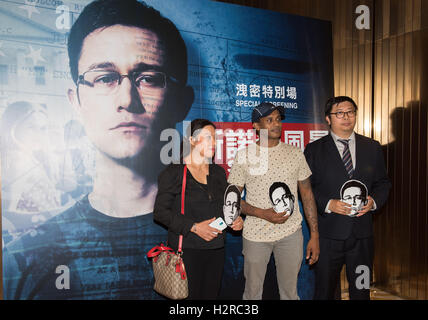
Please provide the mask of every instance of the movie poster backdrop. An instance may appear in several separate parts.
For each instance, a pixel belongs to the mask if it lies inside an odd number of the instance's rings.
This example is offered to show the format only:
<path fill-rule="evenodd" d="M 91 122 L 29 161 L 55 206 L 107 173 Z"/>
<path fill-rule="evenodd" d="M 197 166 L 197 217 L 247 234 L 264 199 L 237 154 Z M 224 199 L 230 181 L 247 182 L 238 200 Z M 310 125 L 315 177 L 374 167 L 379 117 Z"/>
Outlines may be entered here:
<path fill-rule="evenodd" d="M 123 230 L 100 216 L 79 219 L 61 218 L 65 211 L 75 210 L 75 216 L 84 216 L 83 211 L 88 210 L 87 196 L 92 190 L 96 164 L 95 150 L 67 97 L 68 88 L 75 86 L 70 75 L 67 50 L 67 37 L 72 25 L 89 1 L 32 0 L 0 1 L 0 93 L 1 145 L 1 196 L 4 299 L 36 299 L 40 298 L 63 299 L 113 299 L 126 298 L 163 299 L 152 290 L 153 282 L 151 263 L 144 255 L 150 248 L 166 239 L 166 230 L 153 222 L 151 212 L 133 224 L 148 231 L 141 235 L 138 230 L 127 231 L 118 246 L 123 249 L 112 250 L 114 241 L 94 235 L 91 223 L 110 223 L 112 232 L 103 237 L 114 237 Z M 206 0 L 146 0 L 147 4 L 158 10 L 176 25 L 186 43 L 188 55 L 188 85 L 193 88 L 194 99 L 188 112 L 176 127 L 181 136 L 191 119 L 206 118 L 216 123 L 217 145 L 215 161 L 229 173 L 237 149 L 255 142 L 256 137 L 251 124 L 252 108 L 265 100 L 285 107 L 286 116 L 283 126 L 282 141 L 304 149 L 305 145 L 328 133 L 323 120 L 323 104 L 333 93 L 333 78 L 331 24 L 325 21 Z M 221 295 L 223 299 L 241 299 L 244 286 L 241 233 L 227 232 L 226 258 Z M 314 274 L 303 259 L 298 284 L 298 292 L 301 299 L 312 299 Z M 271 259 L 266 277 L 264 299 L 278 299 L 275 268 Z M 70 245 L 66 248 L 53 244 L 52 234 L 61 234 Z M 56 257 L 68 257 L 62 265 L 46 265 Z M 307 225 L 303 221 L 304 250 L 309 236 Z M 159 138 L 159 146 L 168 143 Z M 45 293 L 39 293 L 40 287 L 45 287 Z M 117 261 L 128 258 L 125 264 Z M 32 259 L 40 259 L 36 265 Z"/>

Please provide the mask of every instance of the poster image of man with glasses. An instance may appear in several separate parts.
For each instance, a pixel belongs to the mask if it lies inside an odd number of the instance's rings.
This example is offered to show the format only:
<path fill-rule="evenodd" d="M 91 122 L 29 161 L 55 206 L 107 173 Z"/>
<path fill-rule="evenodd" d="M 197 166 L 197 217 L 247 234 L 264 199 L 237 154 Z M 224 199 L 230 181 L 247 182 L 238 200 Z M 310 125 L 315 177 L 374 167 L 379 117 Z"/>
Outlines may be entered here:
<path fill-rule="evenodd" d="M 175 25 L 156 10 L 142 2 L 134 1 L 101 0 L 93 2 L 86 6 L 70 30 L 68 41 L 68 53 L 71 73 L 75 86 L 68 90 L 67 95 L 96 151 L 96 160 L 92 191 L 69 209 L 50 219 L 27 234 L 8 244 L 4 250 L 4 295 L 6 299 L 156 299 L 160 298 L 153 290 L 153 276 L 151 263 L 145 255 L 153 245 L 165 240 L 166 232 L 161 226 L 154 224 L 152 211 L 157 191 L 156 178 L 162 167 L 159 157 L 161 146 L 159 136 L 162 129 L 175 127 L 176 123 L 183 121 L 193 101 L 193 89 L 187 85 L 187 53 L 185 44 Z"/>

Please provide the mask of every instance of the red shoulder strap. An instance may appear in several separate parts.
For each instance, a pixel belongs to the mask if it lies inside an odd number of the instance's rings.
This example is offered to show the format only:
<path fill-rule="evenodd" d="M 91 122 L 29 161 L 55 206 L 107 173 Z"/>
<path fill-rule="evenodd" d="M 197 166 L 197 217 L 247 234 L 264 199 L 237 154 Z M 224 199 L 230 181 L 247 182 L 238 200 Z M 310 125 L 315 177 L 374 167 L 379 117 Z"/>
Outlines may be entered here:
<path fill-rule="evenodd" d="M 181 200 L 181 214 L 185 215 L 184 214 L 185 196 L 186 183 L 187 171 L 187 165 L 184 166 L 183 175 L 182 187 Z"/>
<path fill-rule="evenodd" d="M 181 214 L 185 215 L 184 214 L 185 196 L 186 183 L 187 171 L 187 165 L 184 165 L 183 176 L 182 186 L 181 201 Z M 178 253 L 180 254 L 182 253 L 182 249 L 183 235 L 181 235 L 179 236 L 179 240 Z"/>

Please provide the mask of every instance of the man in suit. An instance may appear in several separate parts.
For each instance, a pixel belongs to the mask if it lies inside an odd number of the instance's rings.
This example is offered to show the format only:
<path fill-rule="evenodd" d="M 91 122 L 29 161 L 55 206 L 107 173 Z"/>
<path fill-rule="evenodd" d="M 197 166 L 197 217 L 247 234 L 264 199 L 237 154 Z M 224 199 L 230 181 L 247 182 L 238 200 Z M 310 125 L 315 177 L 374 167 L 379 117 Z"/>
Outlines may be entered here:
<path fill-rule="evenodd" d="M 315 269 L 315 299 L 334 299 L 334 292 L 339 279 L 342 266 L 346 264 L 346 273 L 349 285 L 349 293 L 350 299 L 370 299 L 369 279 L 371 280 L 373 257 L 373 235 L 372 216 L 376 210 L 383 206 L 387 199 L 390 187 L 390 183 L 388 179 L 381 147 L 378 142 L 354 132 L 356 121 L 357 105 L 350 97 L 341 96 L 328 99 L 325 109 L 325 118 L 330 128 L 330 134 L 306 146 L 305 155 L 309 166 L 312 172 L 311 181 L 317 205 L 320 243 L 320 256 Z M 341 188 L 348 180 L 358 180 L 367 187 L 368 194 L 366 204 L 352 217 L 351 205 L 341 200 Z M 362 271 L 367 270 L 369 280 L 361 281 Z"/>

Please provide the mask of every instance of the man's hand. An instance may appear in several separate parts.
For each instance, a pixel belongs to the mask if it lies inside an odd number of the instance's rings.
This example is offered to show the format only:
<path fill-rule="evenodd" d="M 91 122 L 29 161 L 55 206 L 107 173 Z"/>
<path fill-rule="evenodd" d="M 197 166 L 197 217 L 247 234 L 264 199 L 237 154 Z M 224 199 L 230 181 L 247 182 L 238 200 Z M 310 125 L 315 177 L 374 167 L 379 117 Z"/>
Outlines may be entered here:
<path fill-rule="evenodd" d="M 351 212 L 351 207 L 350 205 L 346 203 L 336 199 L 332 199 L 330 202 L 328 209 L 333 212 L 338 214 L 345 215 L 349 215 Z"/>
<path fill-rule="evenodd" d="M 286 222 L 289 217 L 289 215 L 285 216 L 285 212 L 283 213 L 276 213 L 273 208 L 265 209 L 258 208 L 253 206 L 249 204 L 245 201 L 241 199 L 241 203 L 242 213 L 262 219 L 275 224 L 282 224 Z M 244 187 L 238 187 L 241 193 Z"/>
<path fill-rule="evenodd" d="M 309 260 L 309 265 L 312 265 L 317 262 L 319 257 L 320 251 L 319 242 L 319 238 L 317 237 L 311 237 L 309 241 L 308 242 L 306 252 L 306 260 L 310 259 Z"/>
<path fill-rule="evenodd" d="M 286 213 L 276 213 L 273 208 L 271 208 L 267 209 L 261 210 L 261 215 L 260 217 L 268 221 L 269 222 L 276 224 L 282 224 L 286 222 L 290 216 L 291 215 L 283 215 Z"/>
<path fill-rule="evenodd" d="M 239 216 L 233 223 L 231 227 L 233 231 L 239 231 L 243 229 L 243 221 L 242 217 Z"/>
<path fill-rule="evenodd" d="M 359 217 L 363 215 L 372 210 L 374 203 L 373 197 L 369 196 L 367 197 L 368 201 L 366 205 L 362 207 L 360 211 L 358 211 L 359 214 L 355 216 L 358 217 Z"/>

